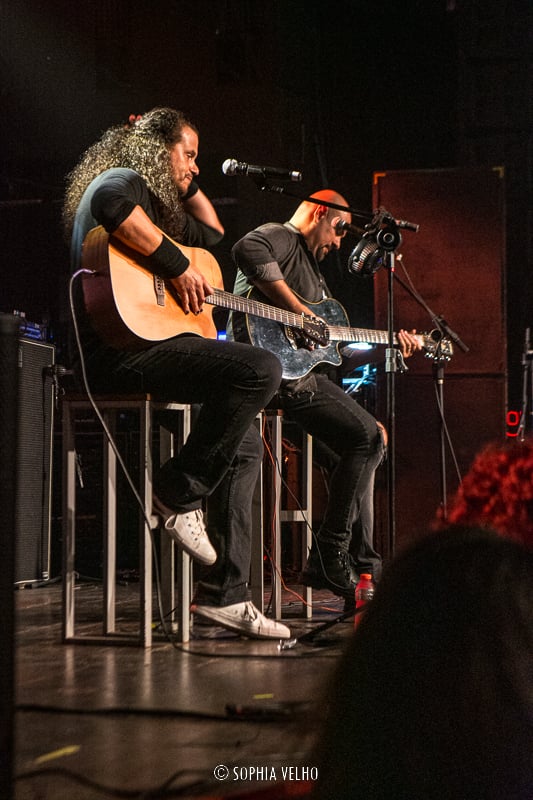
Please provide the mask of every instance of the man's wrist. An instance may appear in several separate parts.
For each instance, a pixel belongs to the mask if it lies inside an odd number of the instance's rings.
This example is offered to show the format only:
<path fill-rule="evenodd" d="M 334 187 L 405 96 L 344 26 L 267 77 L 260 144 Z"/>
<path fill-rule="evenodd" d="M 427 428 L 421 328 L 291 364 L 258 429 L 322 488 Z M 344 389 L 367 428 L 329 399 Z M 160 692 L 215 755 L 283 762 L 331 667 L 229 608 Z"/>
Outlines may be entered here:
<path fill-rule="evenodd" d="M 164 235 L 162 241 L 156 250 L 149 257 L 151 266 L 155 274 L 164 279 L 170 279 L 180 276 L 188 267 L 190 262 L 180 249 L 169 239 Z"/>

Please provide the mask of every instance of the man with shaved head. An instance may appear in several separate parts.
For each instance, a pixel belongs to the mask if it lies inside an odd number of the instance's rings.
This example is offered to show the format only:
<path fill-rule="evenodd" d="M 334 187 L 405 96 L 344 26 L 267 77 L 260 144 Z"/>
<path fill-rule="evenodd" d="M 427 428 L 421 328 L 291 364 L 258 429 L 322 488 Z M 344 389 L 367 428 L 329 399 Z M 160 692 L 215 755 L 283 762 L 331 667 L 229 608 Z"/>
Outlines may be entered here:
<path fill-rule="evenodd" d="M 352 602 L 358 575 L 366 572 L 379 579 L 381 560 L 373 545 L 373 492 L 375 471 L 383 459 L 386 445 L 386 433 L 382 425 L 335 381 L 331 379 L 331 370 L 321 363 L 313 364 L 312 358 L 305 374 L 283 381 L 277 398 L 286 418 L 296 422 L 313 437 L 315 456 L 328 471 L 328 500 L 321 526 L 314 540 L 302 578 L 305 584 L 317 589 L 326 588 Z M 340 194 L 331 190 L 321 190 L 299 204 L 288 223 L 266 223 L 247 234 L 234 245 L 232 253 L 237 269 L 235 293 L 260 295 L 265 302 L 294 313 L 312 318 L 321 315 L 312 306 L 331 296 L 319 266 L 328 253 L 339 248 L 345 232 L 341 223 L 352 223 L 348 203 Z M 403 356 L 409 356 L 420 347 L 415 337 L 401 330 L 398 337 Z M 250 340 L 249 327 L 245 319 L 234 314 L 232 325 L 234 338 L 244 341 Z M 295 354 L 298 346 L 311 352 L 320 345 L 311 338 L 293 345 Z"/>

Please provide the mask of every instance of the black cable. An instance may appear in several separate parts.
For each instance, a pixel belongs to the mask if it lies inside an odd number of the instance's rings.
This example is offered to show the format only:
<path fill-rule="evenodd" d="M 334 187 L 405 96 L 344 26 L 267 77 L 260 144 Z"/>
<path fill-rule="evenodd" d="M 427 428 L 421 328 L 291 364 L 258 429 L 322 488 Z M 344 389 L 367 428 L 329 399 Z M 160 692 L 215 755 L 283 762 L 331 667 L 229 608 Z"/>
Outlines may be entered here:
<path fill-rule="evenodd" d="M 196 781 L 181 787 L 170 788 L 171 784 L 179 777 L 190 774 L 195 774 L 194 770 L 179 770 L 166 779 L 163 784 L 151 789 L 122 789 L 105 785 L 65 768 L 54 767 L 27 771 L 14 776 L 16 781 L 28 780 L 48 776 L 55 776 L 64 777 L 80 785 L 93 789 L 103 795 L 120 798 L 131 798 L 135 800 L 147 800 L 168 797 L 191 796 L 191 792 L 198 793 L 214 786 L 212 780 Z"/>
<path fill-rule="evenodd" d="M 211 721 L 232 721 L 224 715 L 197 711 L 187 711 L 172 709 L 145 709 L 126 706 L 103 708 L 77 708 L 31 703 L 22 703 L 15 706 L 15 711 L 27 713 L 39 713 L 82 716 L 135 716 L 183 718 Z"/>

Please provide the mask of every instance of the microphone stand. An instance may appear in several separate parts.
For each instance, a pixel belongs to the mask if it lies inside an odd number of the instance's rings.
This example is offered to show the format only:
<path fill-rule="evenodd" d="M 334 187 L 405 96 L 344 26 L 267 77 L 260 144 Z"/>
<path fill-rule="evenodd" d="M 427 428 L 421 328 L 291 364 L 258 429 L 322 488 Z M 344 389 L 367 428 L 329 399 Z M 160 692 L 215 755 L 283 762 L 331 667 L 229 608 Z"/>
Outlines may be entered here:
<path fill-rule="evenodd" d="M 417 232 L 419 225 L 402 220 L 396 220 L 385 208 L 381 207 L 374 214 L 372 222 L 366 225 L 363 238 L 352 254 L 352 267 L 358 266 L 354 271 L 362 271 L 367 274 L 372 274 L 382 266 L 386 268 L 388 274 L 387 309 L 387 345 L 385 362 L 387 395 L 387 420 L 388 442 L 387 471 L 388 521 L 389 555 L 394 556 L 396 543 L 396 477 L 395 473 L 396 459 L 396 436 L 395 425 L 396 403 L 396 390 L 395 379 L 397 371 L 407 370 L 401 351 L 394 346 L 394 296 L 395 252 L 402 243 L 400 228 Z M 366 242 L 361 251 L 361 242 Z M 370 247 L 365 254 L 366 246 Z"/>
<path fill-rule="evenodd" d="M 406 369 L 402 354 L 394 345 L 394 296 L 395 250 L 400 246 L 402 239 L 398 227 L 388 213 L 380 211 L 374 219 L 374 225 L 381 226 L 385 220 L 387 225 L 376 233 L 376 241 L 378 246 L 384 253 L 384 266 L 387 271 L 387 336 L 388 342 L 386 350 L 385 366 L 387 395 L 387 429 L 388 435 L 387 460 L 388 532 L 389 556 L 394 557 L 396 542 L 396 438 L 395 425 L 396 403 L 396 388 L 395 379 L 397 371 Z"/>
<path fill-rule="evenodd" d="M 367 256 L 364 249 L 359 251 L 355 260 L 362 259 L 359 269 L 366 274 L 372 274 L 382 266 L 386 268 L 388 276 L 387 307 L 387 344 L 385 361 L 387 402 L 386 414 L 388 439 L 387 470 L 388 523 L 389 557 L 394 556 L 396 543 L 396 478 L 395 474 L 396 452 L 395 417 L 396 396 L 395 377 L 397 371 L 407 370 L 401 351 L 394 346 L 394 296 L 395 252 L 402 242 L 400 226 L 414 231 L 418 230 L 418 225 L 404 221 L 394 219 L 386 209 L 380 207 L 374 214 L 371 222 L 365 226 L 365 232 L 361 242 L 371 245 Z"/>
<path fill-rule="evenodd" d="M 441 506 L 442 517 L 445 522 L 447 518 L 447 494 L 446 471 L 446 454 L 445 441 L 446 429 L 444 413 L 444 363 L 450 359 L 443 352 L 439 344 L 433 359 L 433 371 L 439 415 L 440 437 L 440 456 L 439 460 L 440 466 Z M 421 296 L 395 273 L 395 277 L 398 282 L 429 315 L 433 323 L 439 331 L 441 338 L 447 337 L 452 341 L 465 353 L 470 350 L 460 338 L 456 332 L 452 330 L 445 319 L 440 315 L 435 314 Z"/>
<path fill-rule="evenodd" d="M 533 349 L 530 348 L 530 328 L 527 328 L 525 334 L 525 341 L 522 362 L 522 406 L 519 426 L 517 432 L 517 436 L 520 442 L 524 442 L 528 425 L 527 419 L 528 407 L 528 394 L 529 392 L 530 416 L 533 420 Z"/>
<path fill-rule="evenodd" d="M 396 541 L 396 477 L 395 473 L 396 453 L 395 418 L 396 407 L 395 392 L 395 377 L 398 366 L 397 359 L 398 352 L 394 347 L 394 332 L 393 328 L 394 312 L 394 284 L 395 256 L 393 251 L 386 254 L 385 267 L 387 271 L 388 297 L 387 309 L 388 335 L 388 343 L 386 351 L 385 366 L 387 394 L 387 429 L 388 433 L 387 474 L 388 496 L 388 523 L 389 553 L 390 557 L 394 556 Z"/>

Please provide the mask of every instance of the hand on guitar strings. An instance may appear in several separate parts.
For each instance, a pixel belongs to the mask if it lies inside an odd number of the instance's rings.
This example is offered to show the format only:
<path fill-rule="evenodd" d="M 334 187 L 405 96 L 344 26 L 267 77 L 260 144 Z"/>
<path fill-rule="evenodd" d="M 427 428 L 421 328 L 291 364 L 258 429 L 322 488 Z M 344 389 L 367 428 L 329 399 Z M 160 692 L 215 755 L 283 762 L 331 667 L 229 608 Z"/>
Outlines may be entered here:
<path fill-rule="evenodd" d="M 416 351 L 421 350 L 421 344 L 415 335 L 417 330 L 413 329 L 410 333 L 402 329 L 398 332 L 397 337 L 401 352 L 404 358 L 408 358 L 413 355 Z"/>
<path fill-rule="evenodd" d="M 201 313 L 206 296 L 213 294 L 213 289 L 200 272 L 190 265 L 181 275 L 172 279 L 172 284 L 179 298 L 179 300 L 185 314 L 191 312 L 196 315 Z"/>
<path fill-rule="evenodd" d="M 329 341 L 327 330 L 327 321 L 318 316 L 308 309 L 304 316 L 303 330 L 296 333 L 296 338 L 299 342 L 300 346 L 312 351 L 321 346 L 326 346 Z"/>

